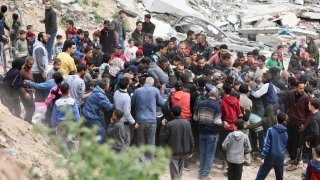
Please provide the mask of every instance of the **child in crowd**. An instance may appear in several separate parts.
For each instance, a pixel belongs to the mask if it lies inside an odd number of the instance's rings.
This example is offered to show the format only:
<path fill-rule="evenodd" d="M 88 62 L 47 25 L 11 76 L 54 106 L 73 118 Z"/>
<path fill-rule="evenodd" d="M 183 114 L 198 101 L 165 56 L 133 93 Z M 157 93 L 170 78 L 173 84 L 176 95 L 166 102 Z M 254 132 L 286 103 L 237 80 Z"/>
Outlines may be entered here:
<path fill-rule="evenodd" d="M 287 129 L 283 124 L 286 120 L 287 118 L 286 114 L 282 113 L 279 113 L 277 117 L 278 124 L 275 125 L 267 130 L 266 136 L 264 142 L 264 146 L 261 152 L 261 162 L 260 160 L 261 165 L 257 175 L 256 180 L 264 180 L 272 168 L 274 168 L 276 179 L 283 179 L 283 169 L 286 150 L 287 142 L 288 138 Z"/>
<path fill-rule="evenodd" d="M 316 145 L 315 152 L 315 158 L 309 161 L 309 163 L 306 170 L 306 174 L 305 179 L 308 180 L 316 180 L 320 179 L 320 145 L 318 145 L 317 147 Z"/>
<path fill-rule="evenodd" d="M 108 127 L 108 136 L 112 138 L 115 141 L 113 145 L 112 144 L 112 149 L 116 150 L 114 151 L 121 153 L 119 152 L 125 151 L 127 150 L 125 146 L 125 130 L 124 123 L 122 119 L 122 118 L 124 114 L 121 110 L 116 109 L 113 113 L 111 120 L 111 124 Z"/>
<path fill-rule="evenodd" d="M 13 19 L 12 26 L 12 31 L 10 35 L 10 39 L 12 44 L 12 47 L 14 47 L 18 38 L 19 38 L 20 32 L 20 27 L 21 25 L 19 21 L 19 15 L 15 13 L 12 16 L 12 21 Z"/>
<path fill-rule="evenodd" d="M 95 73 L 94 70 L 94 66 L 92 62 L 87 62 L 86 64 L 87 70 L 86 74 L 85 74 L 83 79 L 85 82 L 86 83 L 90 82 L 91 81 L 95 81 L 96 77 L 97 78 Z"/>
<path fill-rule="evenodd" d="M 223 142 L 222 146 L 224 151 L 225 150 L 227 154 L 228 168 L 228 180 L 241 180 L 244 161 L 244 154 L 248 153 L 251 151 L 251 147 L 249 139 L 247 135 L 242 132 L 244 128 L 244 121 L 242 120 L 237 120 L 235 123 L 236 127 L 235 131 L 230 133 Z"/>
<path fill-rule="evenodd" d="M 59 56 L 57 55 L 61 53 L 63 48 L 63 43 L 64 45 L 62 35 L 57 35 L 56 38 L 56 44 L 54 46 L 54 57 L 55 57 Z"/>
<path fill-rule="evenodd" d="M 78 107 L 76 103 L 75 99 L 69 96 L 69 86 L 67 83 L 63 83 L 60 88 L 62 95 L 61 99 L 56 100 L 53 106 L 52 114 L 51 125 L 55 130 L 56 128 L 56 134 L 62 136 L 63 140 L 64 140 L 65 144 L 67 144 L 69 150 L 73 148 L 74 148 L 74 142 L 67 139 L 67 131 L 66 127 L 65 122 L 70 120 L 78 122 L 80 121 L 80 115 Z M 72 111 L 72 116 L 71 114 Z"/>
<path fill-rule="evenodd" d="M 47 76 L 47 80 L 49 80 L 53 78 L 53 75 L 54 73 L 59 71 L 61 67 L 61 60 L 57 58 L 54 58 L 53 63 L 53 68 L 48 72 Z"/>
<path fill-rule="evenodd" d="M 92 39 L 93 37 L 92 42 L 94 45 L 95 46 L 100 45 L 99 39 L 101 32 L 100 34 L 100 30 L 98 30 L 94 31 L 94 33 L 92 35 Z"/>
<path fill-rule="evenodd" d="M 82 99 L 84 99 L 85 100 L 92 92 L 95 86 L 96 82 L 97 81 L 88 81 L 90 82 L 86 83 L 86 91 L 84 95 L 82 95 Z"/>
<path fill-rule="evenodd" d="M 128 40 L 128 44 L 129 44 L 125 50 L 124 55 L 126 56 L 127 60 L 127 61 L 131 61 L 135 59 L 136 57 L 136 51 L 139 49 L 135 46 L 134 45 L 134 40 L 135 39 L 131 38 Z"/>
<path fill-rule="evenodd" d="M 25 59 L 24 58 L 28 56 L 28 44 L 26 38 L 26 31 L 22 30 L 21 29 L 19 39 L 17 40 L 15 45 L 16 49 L 15 48 L 17 57 L 21 58 Z"/>
<path fill-rule="evenodd" d="M 93 53 L 92 48 L 88 47 L 86 47 L 83 52 L 84 56 L 84 57 L 81 63 L 85 65 L 89 62 L 92 64 L 93 63 L 92 61 Z"/>
<path fill-rule="evenodd" d="M 106 70 L 107 73 L 109 68 L 110 67 L 112 62 L 111 59 L 111 55 L 109 54 L 104 54 L 102 60 L 103 58 L 103 62 L 99 68 L 99 74 L 102 76 Z"/>
<path fill-rule="evenodd" d="M 27 25 L 27 31 L 26 38 L 28 46 L 28 52 L 31 57 L 33 53 L 33 44 L 35 43 L 35 39 L 36 37 L 33 31 L 33 26 L 31 25 Z"/>

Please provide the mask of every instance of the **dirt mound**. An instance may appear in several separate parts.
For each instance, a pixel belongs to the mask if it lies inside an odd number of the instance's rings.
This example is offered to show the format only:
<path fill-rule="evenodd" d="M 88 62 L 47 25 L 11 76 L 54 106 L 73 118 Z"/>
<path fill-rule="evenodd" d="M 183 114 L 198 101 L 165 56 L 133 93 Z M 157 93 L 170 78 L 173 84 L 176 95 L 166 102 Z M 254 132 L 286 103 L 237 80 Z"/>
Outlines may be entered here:
<path fill-rule="evenodd" d="M 0 177 L 6 177 L 5 174 L 9 177 L 14 174 L 18 176 L 20 173 L 24 178 L 25 174 L 30 174 L 32 168 L 32 174 L 42 177 L 49 175 L 60 179 L 66 175 L 60 170 L 56 170 L 54 166 L 54 161 L 60 156 L 52 150 L 51 150 L 50 146 L 46 141 L 41 135 L 34 132 L 35 127 L 38 128 L 45 128 L 40 126 L 36 126 L 34 127 L 21 119 L 15 117 L 9 112 L 7 108 L 0 104 L 0 157 L 1 157 L 0 161 L 9 162 L 15 162 L 18 167 L 8 171 L 3 171 L 0 165 Z M 11 179 L 23 179 L 21 178 L 8 178 Z M 20 172 L 17 174 L 11 172 L 13 172 Z M 30 172 L 28 173 L 22 173 L 24 172 Z"/>

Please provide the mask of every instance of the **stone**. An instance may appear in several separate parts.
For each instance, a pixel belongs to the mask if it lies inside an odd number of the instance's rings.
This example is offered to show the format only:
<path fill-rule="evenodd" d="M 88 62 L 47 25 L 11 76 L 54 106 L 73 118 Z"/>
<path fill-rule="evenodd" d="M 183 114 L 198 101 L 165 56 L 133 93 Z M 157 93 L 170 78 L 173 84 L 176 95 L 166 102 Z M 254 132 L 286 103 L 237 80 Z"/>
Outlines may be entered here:
<path fill-rule="evenodd" d="M 282 24 L 283 26 L 291 28 L 297 25 L 300 21 L 299 17 L 298 19 L 295 13 L 289 12 L 282 16 Z"/>
<path fill-rule="evenodd" d="M 66 4 L 67 4 L 75 2 L 75 0 L 60 0 L 61 3 Z"/>
<path fill-rule="evenodd" d="M 265 18 L 263 18 L 259 20 L 254 26 L 257 28 L 263 28 L 272 27 L 276 27 L 276 24 L 274 22 L 270 21 Z"/>
<path fill-rule="evenodd" d="M 276 49 L 278 45 L 282 44 L 282 40 L 278 37 L 264 34 L 257 34 L 256 39 L 257 42 L 261 42 L 265 45 Z"/>
<path fill-rule="evenodd" d="M 304 12 L 301 16 L 301 17 L 315 20 L 320 20 L 320 12 Z"/>
<path fill-rule="evenodd" d="M 70 7 L 70 10 L 73 12 L 77 13 L 81 13 L 84 9 L 83 8 L 80 4 L 76 3 L 74 5 L 73 3 Z"/>

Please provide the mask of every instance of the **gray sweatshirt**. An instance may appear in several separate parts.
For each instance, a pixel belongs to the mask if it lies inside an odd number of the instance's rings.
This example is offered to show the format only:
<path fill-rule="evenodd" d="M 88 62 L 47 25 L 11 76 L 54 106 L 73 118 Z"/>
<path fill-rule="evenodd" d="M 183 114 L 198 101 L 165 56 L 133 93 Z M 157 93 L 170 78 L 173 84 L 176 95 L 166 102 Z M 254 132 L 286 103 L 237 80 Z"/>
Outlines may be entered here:
<path fill-rule="evenodd" d="M 234 131 L 227 136 L 222 145 L 224 151 L 225 150 L 227 154 L 227 161 L 231 163 L 237 164 L 241 164 L 244 163 L 244 154 L 246 154 L 250 152 L 251 151 L 251 147 L 249 139 L 247 135 L 240 131 Z"/>
<path fill-rule="evenodd" d="M 115 149 L 118 152 L 120 152 L 125 150 L 129 147 L 125 146 L 125 129 L 123 119 L 118 120 L 120 121 L 110 123 L 110 125 L 108 127 L 108 136 L 112 138 L 115 141 L 111 148 Z"/>
<path fill-rule="evenodd" d="M 23 57 L 28 56 L 28 47 L 27 40 L 23 40 L 19 39 L 16 42 L 16 46 L 15 44 L 16 49 L 16 53 L 19 58 Z"/>
<path fill-rule="evenodd" d="M 135 121 L 131 114 L 131 98 L 128 93 L 127 90 L 125 90 L 119 89 L 121 90 L 117 90 L 114 94 L 114 102 L 116 109 L 118 109 L 124 112 L 124 118 L 123 116 L 124 122 L 128 122 L 133 125 L 134 123 L 135 125 Z"/>

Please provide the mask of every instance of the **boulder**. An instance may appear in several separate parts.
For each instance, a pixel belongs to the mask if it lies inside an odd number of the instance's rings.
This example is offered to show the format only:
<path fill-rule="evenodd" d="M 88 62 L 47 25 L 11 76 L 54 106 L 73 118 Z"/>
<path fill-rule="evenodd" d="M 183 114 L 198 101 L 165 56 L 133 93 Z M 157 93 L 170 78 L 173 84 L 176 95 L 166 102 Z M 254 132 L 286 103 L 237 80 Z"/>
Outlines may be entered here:
<path fill-rule="evenodd" d="M 77 13 L 79 13 L 83 12 L 84 9 L 83 8 L 80 4 L 76 3 L 74 5 L 73 3 L 70 7 L 70 11 Z"/>
<path fill-rule="evenodd" d="M 256 39 L 257 42 L 261 42 L 265 45 L 276 49 L 278 45 L 282 44 L 282 40 L 278 37 L 264 34 L 257 34 Z"/>

